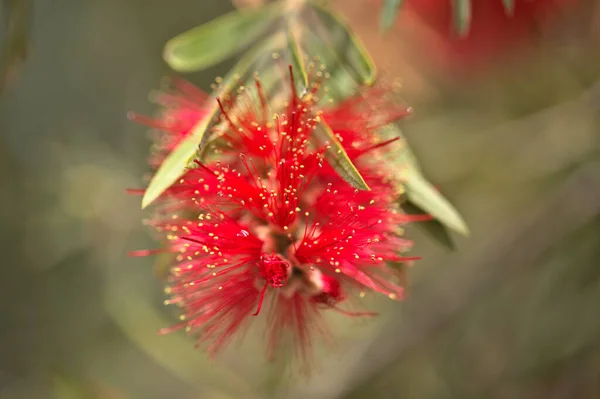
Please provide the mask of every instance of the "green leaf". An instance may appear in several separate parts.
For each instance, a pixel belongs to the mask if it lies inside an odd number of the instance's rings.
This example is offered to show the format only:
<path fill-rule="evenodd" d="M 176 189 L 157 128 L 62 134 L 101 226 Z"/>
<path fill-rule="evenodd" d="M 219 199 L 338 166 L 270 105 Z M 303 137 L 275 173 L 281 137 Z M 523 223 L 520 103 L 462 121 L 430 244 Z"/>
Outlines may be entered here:
<path fill-rule="evenodd" d="M 437 220 L 433 220 L 413 223 L 412 225 L 421 230 L 428 236 L 432 238 L 450 251 L 456 250 L 456 246 L 447 228 Z M 406 202 L 402 204 L 402 208 L 406 214 L 413 215 L 417 215 L 428 214 L 426 212 L 410 202 Z"/>
<path fill-rule="evenodd" d="M 463 37 L 467 35 L 469 31 L 471 19 L 471 0 L 453 0 L 453 15 L 455 27 L 457 32 L 459 36 Z"/>
<path fill-rule="evenodd" d="M 328 81 L 327 86 L 328 89 L 327 96 L 323 96 L 322 100 L 324 105 L 328 103 L 328 99 L 332 99 L 336 103 L 340 102 L 356 93 L 358 86 L 349 73 L 339 66 L 334 68 L 328 68 L 327 71 L 330 72 L 331 77 Z"/>
<path fill-rule="evenodd" d="M 389 150 L 384 152 L 390 172 L 405 184 L 406 193 L 411 204 L 430 214 L 444 225 L 464 235 L 468 235 L 468 228 L 460 215 L 446 199 L 423 177 L 421 168 L 415 156 L 409 146 L 404 135 L 397 125 L 391 123 L 378 132 L 383 140 L 389 140 L 400 136 L 400 141 L 389 145 Z M 450 237 L 443 237 L 446 233 L 441 225 L 436 227 L 436 222 L 424 222 L 424 227 L 427 232 L 448 247 L 453 248 Z"/>
<path fill-rule="evenodd" d="M 412 170 L 418 173 L 421 173 L 421 168 L 416 157 L 410 148 L 406 139 L 406 138 L 398 126 L 394 124 L 390 124 L 380 129 L 378 133 L 383 140 L 390 140 L 394 138 L 400 138 L 397 143 L 390 144 L 390 150 L 384 153 L 388 162 L 395 166 L 395 171 L 402 172 L 407 169 Z"/>
<path fill-rule="evenodd" d="M 163 57 L 170 67 L 179 72 L 190 72 L 203 69 L 227 59 L 257 39 L 260 35 L 264 33 L 267 27 L 280 13 L 281 8 L 279 3 L 273 3 L 272 5 L 255 9 L 243 11 L 234 11 L 213 20 L 205 24 L 192 29 L 169 40 L 165 45 Z"/>
<path fill-rule="evenodd" d="M 167 156 L 153 177 L 146 190 L 142 200 L 142 209 L 146 208 L 180 177 L 181 177 L 186 167 L 196 152 L 200 143 L 203 141 L 206 131 L 216 115 L 219 108 L 216 102 L 212 97 L 209 101 L 213 103 L 207 111 L 205 118 L 193 128 L 192 133 L 184 140 Z"/>
<path fill-rule="evenodd" d="M 322 97 L 323 104 L 327 104 L 327 97 L 331 98 L 336 102 L 341 101 L 347 97 L 355 93 L 360 84 L 358 83 L 356 74 L 349 71 L 340 59 L 335 48 L 321 39 L 317 33 L 312 29 L 308 29 L 303 32 L 304 46 L 308 54 L 317 54 L 322 62 L 327 67 L 327 71 L 330 75 L 327 85 L 328 90 L 327 95 Z"/>
<path fill-rule="evenodd" d="M 414 171 L 408 170 L 404 182 L 408 199 L 413 204 L 428 213 L 446 226 L 466 236 L 470 233 L 465 222 L 458 212 L 447 199 L 442 196 L 433 186 L 418 173 Z"/>
<path fill-rule="evenodd" d="M 215 119 L 219 109 L 216 98 L 229 92 L 239 76 L 245 75 L 257 58 L 273 48 L 281 41 L 279 36 L 275 36 L 265 42 L 260 43 L 247 52 L 233 69 L 224 79 L 220 87 L 207 101 L 206 115 L 192 130 L 189 136 L 178 145 L 165 159 L 151 180 L 142 199 L 142 209 L 148 206 L 179 178 L 184 172 L 191 159 L 195 155 L 197 150 L 201 151 L 210 139 L 210 135 L 205 134 L 211 124 Z"/>
<path fill-rule="evenodd" d="M 321 129 L 316 129 L 315 134 L 318 139 L 329 144 L 328 148 L 325 153 L 325 158 L 333 168 L 340 176 L 344 180 L 352 186 L 360 190 L 370 190 L 370 189 L 358 170 L 353 164 L 342 145 L 336 137 L 333 131 L 326 121 L 322 117 L 320 125 Z"/>
<path fill-rule="evenodd" d="M 332 51 L 336 53 L 338 59 L 350 68 L 356 76 L 359 82 L 366 85 L 370 85 L 374 84 L 376 77 L 376 68 L 372 59 L 361 41 L 356 36 L 351 33 L 348 26 L 328 10 L 316 4 L 310 3 L 313 9 L 322 23 L 322 29 L 325 29 L 327 34 L 331 40 L 330 47 Z"/>
<path fill-rule="evenodd" d="M 298 93 L 303 93 L 308 86 L 308 79 L 303 56 L 296 30 L 293 26 L 288 26 L 287 33 L 287 38 L 290 52 L 295 83 Z"/>
<path fill-rule="evenodd" d="M 506 14 L 513 17 L 514 13 L 515 4 L 514 0 L 502 0 L 503 5 L 505 9 Z"/>
<path fill-rule="evenodd" d="M 383 31 L 387 30 L 391 27 L 393 23 L 396 18 L 398 11 L 404 2 L 404 0 L 384 0 L 384 4 L 381 10 L 380 19 L 380 26 Z"/>

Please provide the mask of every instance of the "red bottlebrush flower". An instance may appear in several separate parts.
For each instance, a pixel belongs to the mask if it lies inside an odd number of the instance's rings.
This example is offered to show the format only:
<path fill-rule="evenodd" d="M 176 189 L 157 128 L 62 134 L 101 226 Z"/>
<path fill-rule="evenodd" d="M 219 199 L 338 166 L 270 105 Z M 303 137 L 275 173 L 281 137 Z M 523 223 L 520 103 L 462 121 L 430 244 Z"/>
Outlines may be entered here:
<path fill-rule="evenodd" d="M 539 29 L 540 25 L 547 22 L 572 7 L 578 5 L 578 0 L 515 0 L 513 14 L 508 13 L 501 0 L 471 0 L 471 21 L 469 30 L 465 36 L 461 37 L 457 34 L 453 19 L 453 2 L 449 0 L 408 0 L 398 14 L 397 23 L 399 27 L 407 25 L 407 21 L 417 18 L 429 26 L 436 35 L 431 38 L 424 38 L 420 42 L 423 53 L 431 57 L 445 70 L 452 69 L 457 73 L 462 71 L 468 73 L 479 67 L 489 66 L 507 53 L 514 50 L 527 43 L 531 43 Z"/>
<path fill-rule="evenodd" d="M 317 266 L 325 272 L 342 275 L 339 278 L 354 280 L 364 286 L 394 298 L 403 298 L 403 288 L 393 282 L 393 271 L 387 266 L 387 262 L 399 262 L 414 259 L 401 256 L 401 252 L 410 248 L 411 242 L 400 237 L 399 227 L 411 220 L 410 216 L 401 213 L 390 196 L 377 196 L 386 189 L 381 182 L 369 178 L 368 183 L 372 184 L 372 190 L 359 192 L 340 184 L 340 189 L 334 190 L 331 184 L 317 199 L 315 216 L 312 223 L 308 223 L 301 241 L 294 255 L 300 264 Z"/>
<path fill-rule="evenodd" d="M 174 79 L 171 87 L 154 95 L 154 99 L 162 108 L 160 115 L 156 118 L 146 117 L 133 112 L 128 115 L 131 119 L 155 129 L 154 143 L 149 161 L 152 168 L 157 168 L 168 154 L 188 135 L 196 124 L 206 116 L 205 104 L 209 96 L 193 85 L 185 81 Z"/>
<path fill-rule="evenodd" d="M 326 120 L 350 157 L 355 162 L 361 155 L 386 146 L 390 142 L 383 142 L 376 131 L 387 125 L 412 114 L 412 108 L 402 104 L 396 104 L 390 93 L 394 91 L 388 87 L 374 87 L 364 89 L 356 95 L 347 99 L 332 107 L 323 110 L 322 118 Z"/>
<path fill-rule="evenodd" d="M 370 105 L 386 112 L 380 118 L 368 113 L 357 114 L 363 108 L 358 97 L 324 111 L 319 106 L 318 89 L 322 81 L 316 79 L 311 91 L 302 96 L 296 95 L 292 78 L 290 82 L 290 97 L 286 104 L 269 104 L 277 112 L 273 119 L 268 119 L 266 102 L 258 80 L 255 93 L 244 92 L 218 100 L 221 107 L 221 121 L 215 130 L 225 144 L 218 161 L 206 162 L 196 161 L 197 167 L 189 170 L 159 198 L 160 205 L 150 224 L 164 234 L 169 243 L 167 250 L 178 253 L 176 264 L 172 265 L 169 290 L 172 297 L 168 302 L 178 304 L 183 310 L 182 323 L 165 331 L 183 328 L 198 337 L 198 343 L 214 353 L 221 349 L 256 316 L 262 314 L 264 306 L 268 307 L 268 353 L 273 356 L 285 342 L 293 342 L 296 355 L 307 361 L 315 334 L 326 337 L 327 333 L 321 322 L 321 312 L 331 310 L 351 316 L 365 316 L 374 314 L 351 312 L 343 308 L 352 290 L 369 288 L 395 298 L 403 297 L 403 288 L 393 281 L 396 275 L 386 262 L 401 262 L 416 258 L 401 255 L 412 244 L 401 237 L 400 225 L 412 220 L 398 208 L 394 185 L 383 176 L 370 172 L 375 167 L 362 160 L 358 164 L 372 191 L 357 191 L 329 170 L 323 158 L 326 149 L 313 139 L 313 133 L 322 119 L 327 119 L 340 137 L 350 143 L 360 143 L 359 153 L 364 153 L 370 135 L 380 126 L 407 112 L 406 108 L 384 108 L 382 103 Z"/>

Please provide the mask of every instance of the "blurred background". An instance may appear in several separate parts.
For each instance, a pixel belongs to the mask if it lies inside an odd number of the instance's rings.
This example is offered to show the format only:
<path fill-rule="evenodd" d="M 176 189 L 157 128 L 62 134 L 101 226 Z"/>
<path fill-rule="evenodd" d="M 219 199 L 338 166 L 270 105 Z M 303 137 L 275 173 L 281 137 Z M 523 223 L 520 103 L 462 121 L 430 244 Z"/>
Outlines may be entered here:
<path fill-rule="evenodd" d="M 390 31 L 382 35 L 378 26 L 379 6 L 370 0 L 337 0 L 331 2 L 367 45 L 385 78 L 399 80 L 404 98 L 416 107 L 416 114 L 402 126 L 427 175 L 459 209 L 472 229 L 470 238 L 451 237 L 446 246 L 439 245 L 421 228 L 409 226 L 407 234 L 416 241 L 415 253 L 424 257 L 410 272 L 410 297 L 399 304 L 383 298 L 365 298 L 371 307 L 381 311 L 382 317 L 364 322 L 331 318 L 336 347 L 319 349 L 313 377 L 309 381 L 263 362 L 259 334 L 212 362 L 182 334 L 158 336 L 156 330 L 174 323 L 176 315 L 164 305 L 161 259 L 127 257 L 127 251 L 156 246 L 141 222 L 140 198 L 125 194 L 127 188 L 143 186 L 149 142 L 145 129 L 127 120 L 128 110 L 150 115 L 155 109 L 146 99 L 164 76 L 172 74 L 161 58 L 163 44 L 171 37 L 235 8 L 257 5 L 257 1 L 137 0 L 4 0 L 2 13 L 3 89 L 0 106 L 0 232 L 3 257 L 0 284 L 0 399 L 75 398 L 121 399 L 206 398 L 437 398 L 600 398 L 600 6 L 593 0 L 574 2 L 553 17 L 552 24 L 535 26 L 536 40 L 508 40 L 508 49 L 478 48 L 477 68 L 472 67 L 468 51 L 453 52 L 452 35 L 444 36 L 443 24 L 429 21 L 413 0 Z M 32 16 L 15 52 L 27 57 L 7 58 L 7 47 L 18 15 Z M 233 61 L 185 77 L 207 90 L 215 77 L 227 73 Z"/>

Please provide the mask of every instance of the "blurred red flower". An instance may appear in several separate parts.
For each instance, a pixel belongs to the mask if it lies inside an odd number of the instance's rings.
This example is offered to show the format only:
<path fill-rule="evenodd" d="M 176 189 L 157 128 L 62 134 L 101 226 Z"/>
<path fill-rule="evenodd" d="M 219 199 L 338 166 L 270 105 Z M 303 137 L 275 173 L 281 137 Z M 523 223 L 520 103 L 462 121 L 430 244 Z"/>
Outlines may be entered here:
<path fill-rule="evenodd" d="M 406 0 L 398 14 L 396 22 L 398 27 L 404 26 L 407 21 L 417 18 L 429 26 L 434 34 L 430 37 L 417 39 L 418 43 L 423 46 L 424 55 L 440 65 L 440 69 L 469 73 L 478 67 L 485 67 L 502 60 L 504 56 L 519 49 L 523 45 L 534 42 L 540 27 L 570 8 L 578 4 L 579 0 L 514 0 L 514 9 L 511 15 L 505 8 L 502 0 L 471 0 L 471 20 L 468 32 L 462 36 L 458 35 L 453 18 L 454 1 L 448 0 Z"/>

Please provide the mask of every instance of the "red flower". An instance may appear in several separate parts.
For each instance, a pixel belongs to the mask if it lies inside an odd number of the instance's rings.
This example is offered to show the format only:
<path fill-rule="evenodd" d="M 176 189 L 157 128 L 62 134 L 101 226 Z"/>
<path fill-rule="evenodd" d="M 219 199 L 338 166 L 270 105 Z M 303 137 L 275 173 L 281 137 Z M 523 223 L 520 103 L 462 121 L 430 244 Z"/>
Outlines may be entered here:
<path fill-rule="evenodd" d="M 408 0 L 398 14 L 397 23 L 399 27 L 405 26 L 410 19 L 418 18 L 430 27 L 435 34 L 435 38 L 422 38 L 423 53 L 440 63 L 442 69 L 468 72 L 478 67 L 490 65 L 512 51 L 527 43 L 531 43 L 541 25 L 577 4 L 579 0 L 515 0 L 513 16 L 509 14 L 504 7 L 502 0 L 471 0 L 471 22 L 466 36 L 460 37 L 457 33 L 453 19 L 453 2 L 449 0 Z"/>
<path fill-rule="evenodd" d="M 375 150 L 386 146 L 389 142 L 382 142 L 376 131 L 393 122 L 408 116 L 412 113 L 412 108 L 401 104 L 396 104 L 392 95 L 393 91 L 390 87 L 379 87 L 367 88 L 337 105 L 323 110 L 322 118 L 329 124 L 351 159 L 355 162 L 361 156 L 367 153 L 371 153 Z"/>
<path fill-rule="evenodd" d="M 146 125 L 155 129 L 154 145 L 151 152 L 149 163 L 153 168 L 157 168 L 168 154 L 190 133 L 193 128 L 206 114 L 205 105 L 208 95 L 190 83 L 180 80 L 173 80 L 169 88 L 156 94 L 154 99 L 162 108 L 161 113 L 158 118 L 149 118 L 133 112 L 129 114 L 130 119 Z"/>
<path fill-rule="evenodd" d="M 170 240 L 166 250 L 179 253 L 171 271 L 169 303 L 177 303 L 183 310 L 183 323 L 165 331 L 184 328 L 213 353 L 221 349 L 268 305 L 268 351 L 271 356 L 277 353 L 284 342 L 293 342 L 296 355 L 307 361 L 314 335 L 328 336 L 320 320 L 322 310 L 334 310 L 350 316 L 373 315 L 367 312 L 353 312 L 343 308 L 353 291 L 371 289 L 399 299 L 403 297 L 403 288 L 393 281 L 396 275 L 386 262 L 400 262 L 416 259 L 401 255 L 412 244 L 401 237 L 399 226 L 412 220 L 397 205 L 396 189 L 389 179 L 371 171 L 376 169 L 359 155 L 378 146 L 365 146 L 377 128 L 406 113 L 406 107 L 383 107 L 383 103 L 370 104 L 380 113 L 358 113 L 363 107 L 358 97 L 326 110 L 318 107 L 320 81 L 317 77 L 312 91 L 302 96 L 297 96 L 292 83 L 289 100 L 285 105 L 271 104 L 269 108 L 277 111 L 274 118 L 268 117 L 266 100 L 257 80 L 255 93 L 245 92 L 219 100 L 222 113 L 218 133 L 225 144 L 218 162 L 196 162 L 197 167 L 187 171 L 183 177 L 163 194 L 157 212 L 150 223 Z M 340 139 L 349 144 L 348 151 L 358 142 L 359 152 L 352 155 L 372 191 L 357 191 L 332 172 L 323 159 L 326 148 L 314 140 L 313 133 L 322 119 L 327 119 Z"/>

